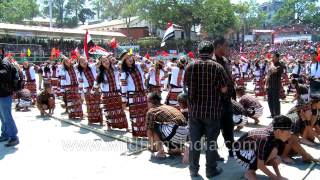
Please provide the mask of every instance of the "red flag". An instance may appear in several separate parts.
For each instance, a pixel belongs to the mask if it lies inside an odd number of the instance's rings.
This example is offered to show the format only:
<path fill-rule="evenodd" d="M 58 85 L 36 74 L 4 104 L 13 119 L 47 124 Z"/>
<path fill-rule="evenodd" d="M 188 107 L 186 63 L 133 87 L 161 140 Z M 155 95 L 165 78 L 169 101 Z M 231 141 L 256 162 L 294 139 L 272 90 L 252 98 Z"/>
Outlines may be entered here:
<path fill-rule="evenodd" d="M 20 53 L 20 57 L 25 57 L 27 55 L 24 53 Z"/>
<path fill-rule="evenodd" d="M 150 56 L 148 52 L 145 56 L 146 59 L 150 59 Z"/>
<path fill-rule="evenodd" d="M 56 49 L 55 52 L 57 58 L 60 57 L 60 50 L 58 49 Z"/>
<path fill-rule="evenodd" d="M 86 30 L 86 34 L 84 40 L 84 55 L 87 57 L 84 57 L 88 59 L 89 57 L 89 52 L 88 54 L 89 51 L 88 44 L 91 40 L 91 37 L 88 31 L 89 30 Z"/>
<path fill-rule="evenodd" d="M 317 58 L 318 62 L 320 62 L 320 53 Z"/>
<path fill-rule="evenodd" d="M 165 57 L 169 56 L 169 55 L 166 51 L 162 51 L 161 54 L 161 55 Z"/>
<path fill-rule="evenodd" d="M 112 38 L 112 39 L 108 44 L 112 49 L 116 49 L 118 46 L 118 44 L 115 38 Z"/>
<path fill-rule="evenodd" d="M 192 58 L 191 59 L 195 58 L 195 56 L 193 52 L 191 50 L 188 54 L 188 57 Z"/>

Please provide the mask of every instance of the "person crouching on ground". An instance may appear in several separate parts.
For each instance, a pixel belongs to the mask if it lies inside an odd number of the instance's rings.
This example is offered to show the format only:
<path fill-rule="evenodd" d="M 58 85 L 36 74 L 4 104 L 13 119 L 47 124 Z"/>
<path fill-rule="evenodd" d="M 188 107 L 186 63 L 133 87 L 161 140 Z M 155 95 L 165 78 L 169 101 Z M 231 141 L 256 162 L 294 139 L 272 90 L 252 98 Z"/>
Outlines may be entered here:
<path fill-rule="evenodd" d="M 49 110 L 49 114 L 53 114 L 54 113 L 55 103 L 55 98 L 53 93 L 52 90 L 51 84 L 45 83 L 44 85 L 44 89 L 37 97 L 37 106 L 40 112 L 42 117 L 46 114 L 46 110 Z"/>
<path fill-rule="evenodd" d="M 285 142 L 290 138 L 291 132 L 291 127 L 292 123 L 290 118 L 282 115 L 275 117 L 272 124 L 272 128 L 260 128 L 252 130 L 240 137 L 238 141 L 234 145 L 234 156 L 237 161 L 247 169 L 245 175 L 246 179 L 251 180 L 257 180 L 256 170 L 260 170 L 273 180 L 283 180 L 287 179 L 282 176 L 280 172 L 278 166 L 281 162 L 280 158 L 277 154 L 282 151 L 281 147 L 284 147 Z M 267 166 L 272 166 L 274 170 L 275 174 L 268 169 Z"/>
<path fill-rule="evenodd" d="M 30 90 L 29 90 L 25 88 L 21 90 L 16 93 L 16 96 L 18 100 L 18 102 L 15 107 L 16 111 L 20 111 L 21 110 L 25 112 L 30 110 L 27 108 L 31 107 L 32 103 L 32 98 Z"/>
<path fill-rule="evenodd" d="M 259 100 L 247 94 L 245 94 L 245 88 L 243 87 L 237 87 L 236 90 L 237 97 L 239 98 L 239 102 L 243 107 L 247 113 L 247 116 L 251 118 L 255 121 L 255 124 L 257 124 L 261 121 L 259 119 L 263 114 L 263 107 L 259 101 Z"/>
<path fill-rule="evenodd" d="M 147 135 L 151 145 L 150 150 L 153 152 L 158 152 L 154 157 L 158 159 L 162 159 L 166 157 L 163 144 L 169 148 L 167 153 L 174 155 L 181 154 L 184 150 L 184 144 L 187 140 L 188 133 L 189 133 L 186 121 L 183 115 L 179 110 L 174 107 L 169 106 L 161 104 L 161 96 L 156 93 L 152 93 L 148 95 L 148 105 L 149 109 L 147 113 Z"/>

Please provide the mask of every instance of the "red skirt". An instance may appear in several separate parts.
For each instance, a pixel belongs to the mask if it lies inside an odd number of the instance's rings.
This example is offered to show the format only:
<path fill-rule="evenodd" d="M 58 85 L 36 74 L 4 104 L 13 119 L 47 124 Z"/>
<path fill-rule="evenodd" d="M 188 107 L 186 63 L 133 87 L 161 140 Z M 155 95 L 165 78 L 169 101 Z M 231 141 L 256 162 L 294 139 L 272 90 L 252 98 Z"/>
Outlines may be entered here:
<path fill-rule="evenodd" d="M 58 78 L 52 78 L 51 81 L 52 89 L 54 93 L 58 96 L 59 96 L 63 95 L 60 93 L 60 82 Z"/>
<path fill-rule="evenodd" d="M 128 128 L 128 124 L 127 120 L 126 115 L 122 106 L 122 100 L 120 92 L 104 92 L 102 98 L 102 102 L 104 106 L 104 113 L 107 120 L 107 126 L 109 127 L 121 129 L 126 129 Z"/>
<path fill-rule="evenodd" d="M 67 105 L 68 112 L 69 118 L 70 119 L 80 118 L 81 119 L 83 118 L 83 114 L 81 101 L 81 97 L 78 91 L 79 91 L 79 89 L 77 85 L 68 85 L 70 86 L 65 86 L 65 98 Z"/>
<path fill-rule="evenodd" d="M 255 95 L 256 96 L 265 96 L 266 94 L 265 84 L 265 80 L 261 78 L 260 79 L 256 81 L 255 88 L 254 87 Z"/>
<path fill-rule="evenodd" d="M 33 99 L 37 97 L 37 86 L 35 81 L 27 81 L 29 82 L 25 82 L 24 87 L 25 88 L 29 90 Z"/>
<path fill-rule="evenodd" d="M 101 97 L 100 93 L 98 94 L 91 94 L 89 89 L 87 93 L 85 93 L 85 97 L 87 109 L 88 119 L 89 123 L 100 123 L 101 125 L 103 124 L 103 120 L 102 111 L 100 107 L 101 101 L 100 97 Z"/>
<path fill-rule="evenodd" d="M 183 88 L 181 87 L 173 87 L 175 86 L 171 87 L 170 88 L 169 92 L 166 98 L 166 105 L 169 105 L 174 107 L 179 108 L 179 105 L 177 99 L 178 95 L 183 92 Z"/>
<path fill-rule="evenodd" d="M 132 132 L 134 137 L 145 137 L 147 136 L 146 131 L 146 114 L 148 110 L 147 99 L 146 93 L 144 92 L 128 92 L 129 106 L 130 120 L 132 124 Z"/>

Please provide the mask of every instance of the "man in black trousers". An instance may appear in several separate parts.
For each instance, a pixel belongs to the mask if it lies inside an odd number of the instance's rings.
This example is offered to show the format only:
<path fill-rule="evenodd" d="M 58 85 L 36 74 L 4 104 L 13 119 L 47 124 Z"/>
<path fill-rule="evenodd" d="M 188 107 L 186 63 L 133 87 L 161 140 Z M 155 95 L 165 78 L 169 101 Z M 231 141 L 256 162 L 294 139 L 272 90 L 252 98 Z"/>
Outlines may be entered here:
<path fill-rule="evenodd" d="M 222 169 L 217 166 L 218 153 L 217 152 L 217 140 L 220 130 L 220 126 L 223 110 L 223 98 L 228 90 L 227 83 L 228 79 L 226 73 L 221 65 L 211 59 L 214 51 L 213 43 L 207 41 L 203 41 L 198 45 L 199 56 L 200 56 L 199 60 L 187 66 L 184 77 L 184 83 L 187 89 L 188 99 L 189 120 L 190 142 L 190 150 L 189 155 L 190 167 L 189 165 L 190 175 L 193 177 L 199 176 L 198 172 L 200 167 L 199 163 L 201 148 L 201 140 L 202 136 L 206 136 L 206 176 L 210 178 L 221 174 Z"/>
<path fill-rule="evenodd" d="M 223 112 L 221 120 L 221 127 L 222 135 L 223 135 L 226 147 L 229 149 L 229 156 L 233 158 L 232 145 L 234 141 L 234 127 L 233 116 L 231 99 L 236 99 L 236 96 L 235 85 L 232 79 L 232 75 L 231 70 L 232 66 L 230 61 L 225 57 L 229 55 L 229 48 L 228 43 L 226 39 L 222 37 L 218 37 L 214 42 L 214 46 L 215 50 L 213 58 L 218 63 L 223 66 L 223 67 L 226 72 L 227 76 L 227 81 L 228 93 L 222 98 L 224 98 L 223 105 Z M 220 160 L 224 160 L 221 157 Z"/>
<path fill-rule="evenodd" d="M 281 79 L 284 69 L 284 65 L 281 64 L 280 59 L 280 54 L 276 52 L 273 55 L 272 62 L 270 65 L 268 72 L 266 84 L 268 103 L 271 115 L 270 118 L 272 118 L 276 116 L 281 114 L 280 100 L 280 91 L 282 86 Z"/>

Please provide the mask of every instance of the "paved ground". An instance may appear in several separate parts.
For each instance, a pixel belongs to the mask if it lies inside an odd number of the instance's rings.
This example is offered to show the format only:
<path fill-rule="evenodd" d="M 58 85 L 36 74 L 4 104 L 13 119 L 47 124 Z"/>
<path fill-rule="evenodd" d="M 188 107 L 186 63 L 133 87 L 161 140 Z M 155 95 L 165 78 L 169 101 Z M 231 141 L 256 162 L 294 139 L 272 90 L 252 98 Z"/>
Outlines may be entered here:
<path fill-rule="evenodd" d="M 98 126 L 87 126 L 87 121 L 75 122 L 70 122 L 65 115 L 61 115 L 63 110 L 59 107 L 56 111 L 54 117 L 42 119 L 38 116 L 39 112 L 32 108 L 30 112 L 14 112 L 14 116 L 19 130 L 19 135 L 21 143 L 16 147 L 12 148 L 4 148 L 3 143 L 0 144 L 0 175 L 1 179 L 34 179 L 32 180 L 45 179 L 53 180 L 60 179 L 64 180 L 79 179 L 160 179 L 190 179 L 187 166 L 181 163 L 181 157 L 169 157 L 165 160 L 156 162 L 150 159 L 151 154 L 147 151 L 143 151 L 139 153 L 132 154 L 133 152 L 140 151 L 144 145 L 144 141 L 135 141 L 131 139 L 131 135 L 122 131 L 106 131 L 106 128 L 102 128 Z M 218 164 L 224 169 L 223 174 L 213 179 L 238 180 L 243 179 L 243 168 L 232 159 L 227 158 L 227 152 L 223 145 L 223 140 L 220 135 L 219 140 L 219 152 L 221 156 L 225 157 L 226 161 Z M 281 165 L 280 168 L 283 175 L 291 180 L 299 180 L 303 178 L 309 165 L 305 163 L 304 165 L 298 157 L 295 166 Z M 265 112 L 262 119 L 261 126 L 250 125 L 242 131 L 247 131 L 254 128 L 269 124 L 272 120 L 266 118 L 269 114 L 266 102 L 262 101 L 265 108 Z M 311 180 L 319 179 L 320 175 L 320 169 L 318 165 L 306 179 Z M 205 179 L 205 158 L 203 153 L 201 156 L 201 168 L 200 173 Z M 306 147 L 310 153 L 316 157 L 320 157 L 320 150 L 314 148 Z M 294 105 L 290 103 L 282 103 L 282 113 L 286 112 Z M 269 179 L 260 172 L 258 172 L 260 179 Z M 122 141 L 131 141 L 138 142 L 139 146 Z M 239 137 L 242 133 L 237 133 L 235 137 Z"/>

